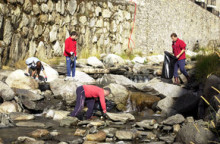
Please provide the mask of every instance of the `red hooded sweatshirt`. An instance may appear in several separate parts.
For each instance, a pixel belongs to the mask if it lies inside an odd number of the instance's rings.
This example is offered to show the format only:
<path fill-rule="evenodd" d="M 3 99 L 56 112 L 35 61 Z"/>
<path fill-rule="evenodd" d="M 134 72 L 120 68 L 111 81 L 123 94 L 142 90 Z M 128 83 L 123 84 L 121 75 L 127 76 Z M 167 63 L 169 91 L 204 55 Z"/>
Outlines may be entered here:
<path fill-rule="evenodd" d="M 186 45 L 184 41 L 183 41 L 178 38 L 176 42 L 173 42 L 172 46 L 174 55 L 177 56 L 179 53 L 180 55 L 180 52 L 184 49 L 185 50 L 186 49 Z M 185 51 L 179 58 L 178 60 L 186 59 Z"/>
<path fill-rule="evenodd" d="M 83 86 L 85 93 L 85 97 L 88 98 L 99 98 L 100 100 L 101 106 L 103 110 L 104 113 L 106 113 L 106 105 L 105 100 L 104 89 L 101 88 L 93 85 L 83 85 Z"/>
<path fill-rule="evenodd" d="M 66 56 L 71 57 L 70 51 L 71 53 L 72 51 L 75 55 L 76 56 L 77 45 L 77 41 L 72 39 L 71 37 L 67 38 L 65 41 L 65 45 L 64 56 Z"/>

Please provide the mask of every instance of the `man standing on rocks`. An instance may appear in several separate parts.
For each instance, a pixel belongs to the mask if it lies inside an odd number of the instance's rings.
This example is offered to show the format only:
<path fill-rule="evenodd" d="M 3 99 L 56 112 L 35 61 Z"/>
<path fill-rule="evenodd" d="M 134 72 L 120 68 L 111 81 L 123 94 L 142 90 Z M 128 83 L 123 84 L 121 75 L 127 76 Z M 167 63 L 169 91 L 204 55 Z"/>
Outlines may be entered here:
<path fill-rule="evenodd" d="M 67 76 L 65 80 L 74 79 L 75 75 L 76 62 L 77 56 L 76 52 L 77 50 L 77 40 L 76 42 L 78 34 L 74 31 L 70 33 L 70 37 L 65 40 L 65 46 L 64 55 L 66 58 L 67 75 Z M 71 75 L 72 73 L 72 77 L 71 79 Z"/>
<path fill-rule="evenodd" d="M 179 84 L 178 68 L 179 69 L 180 67 L 180 70 L 184 75 L 187 79 L 189 82 L 189 76 L 187 72 L 186 73 L 185 65 L 186 53 L 185 55 L 186 46 L 185 42 L 181 40 L 178 38 L 176 33 L 172 33 L 171 36 L 173 43 L 172 42 L 172 47 L 174 55 L 179 60 L 175 63 L 174 68 L 174 74 L 175 84 Z"/>
<path fill-rule="evenodd" d="M 85 101 L 88 108 L 86 115 L 86 119 L 90 119 L 92 117 L 94 105 L 96 100 L 97 99 L 99 98 L 104 115 L 105 117 L 106 115 L 106 109 L 105 96 L 108 96 L 111 92 L 110 88 L 105 88 L 103 89 L 99 87 L 92 85 L 82 85 L 76 89 L 76 93 L 77 95 L 75 108 L 71 115 L 73 117 L 77 116 L 82 109 L 83 109 Z"/>

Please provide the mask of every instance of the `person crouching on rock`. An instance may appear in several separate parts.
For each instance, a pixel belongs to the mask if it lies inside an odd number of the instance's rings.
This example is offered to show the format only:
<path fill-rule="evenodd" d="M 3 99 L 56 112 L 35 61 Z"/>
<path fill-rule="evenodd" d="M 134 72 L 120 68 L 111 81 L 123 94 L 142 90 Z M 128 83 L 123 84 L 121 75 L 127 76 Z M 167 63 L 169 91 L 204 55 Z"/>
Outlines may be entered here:
<path fill-rule="evenodd" d="M 82 85 L 76 89 L 77 98 L 76 99 L 76 104 L 74 110 L 71 114 L 72 117 L 76 117 L 80 112 L 83 109 L 84 105 L 85 102 L 88 108 L 86 115 L 86 119 L 90 119 L 92 117 L 94 105 L 96 100 L 97 99 L 99 98 L 103 112 L 104 117 L 108 117 L 106 115 L 106 109 L 105 96 L 108 96 L 111 92 L 110 88 L 103 88 L 105 89 L 92 85 Z"/>
<path fill-rule="evenodd" d="M 185 64 L 186 54 L 185 55 L 186 46 L 185 42 L 181 40 L 178 38 L 176 33 L 172 33 L 171 36 L 173 42 L 172 47 L 174 55 L 179 60 L 175 63 L 174 68 L 174 74 L 175 84 L 179 84 L 178 68 L 179 69 L 180 67 L 180 70 L 187 79 L 189 82 L 189 76 L 185 68 Z"/>
<path fill-rule="evenodd" d="M 37 79 L 35 80 L 39 80 L 39 75 L 41 71 L 43 72 L 44 76 L 44 80 L 47 81 L 47 76 L 44 68 L 41 62 L 38 58 L 34 57 L 31 57 L 27 59 L 26 62 L 27 67 L 25 75 L 28 76 L 32 76 L 30 77 Z"/>

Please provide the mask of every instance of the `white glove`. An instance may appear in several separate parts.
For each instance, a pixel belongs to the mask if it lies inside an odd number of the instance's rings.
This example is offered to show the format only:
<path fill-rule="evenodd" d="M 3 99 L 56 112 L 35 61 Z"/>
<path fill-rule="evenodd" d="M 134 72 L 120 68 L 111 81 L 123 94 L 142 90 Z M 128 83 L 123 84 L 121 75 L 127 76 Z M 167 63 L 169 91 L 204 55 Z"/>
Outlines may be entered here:
<path fill-rule="evenodd" d="M 73 55 L 73 52 L 70 52 L 71 55 Z"/>

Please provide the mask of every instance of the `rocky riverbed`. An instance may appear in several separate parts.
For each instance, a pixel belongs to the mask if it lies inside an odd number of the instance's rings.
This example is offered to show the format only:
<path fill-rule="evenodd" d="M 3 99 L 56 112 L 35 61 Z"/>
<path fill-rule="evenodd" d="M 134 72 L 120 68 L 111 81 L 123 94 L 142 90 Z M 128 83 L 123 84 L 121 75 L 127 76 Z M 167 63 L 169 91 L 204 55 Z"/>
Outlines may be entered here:
<path fill-rule="evenodd" d="M 140 57 L 133 61 L 125 61 L 117 56 L 111 54 L 103 57 L 101 61 L 93 57 L 86 60 L 78 60 L 76 75 L 75 80 L 64 81 L 65 66 L 61 63 L 58 65 L 51 67 L 45 63 L 45 69 L 48 74 L 48 82 L 40 82 L 25 76 L 23 70 L 8 71 L 4 70 L 0 70 L 0 143 L 51 144 L 78 144 L 82 143 L 86 144 L 101 143 L 109 144 L 113 143 L 122 144 L 126 144 L 153 143 L 151 144 L 180 143 L 186 144 L 190 143 L 203 144 L 213 142 L 219 142 L 218 132 L 220 124 L 219 117 L 220 112 L 218 100 L 220 96 L 212 87 L 219 89 L 220 78 L 212 74 L 207 80 L 205 84 L 200 84 L 192 79 L 188 86 L 184 84 L 185 80 L 182 76 L 182 85 L 178 86 L 171 83 L 160 78 L 162 64 L 159 58 L 153 58 L 146 63 Z M 85 120 L 82 115 L 86 112 L 86 107 L 78 118 L 69 117 L 69 114 L 74 108 L 76 96 L 75 92 L 77 87 L 84 84 L 92 84 L 104 87 L 107 86 L 111 88 L 112 94 L 106 98 L 110 103 L 108 111 L 108 119 L 103 119 L 98 108 L 94 114 L 95 118 L 91 120 Z M 147 81 L 135 80 L 129 77 L 129 75 L 147 76 Z M 187 67 L 188 72 L 193 76 L 193 62 L 189 61 Z M 209 104 L 208 106 L 201 98 L 202 94 Z"/>

